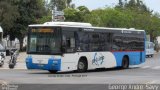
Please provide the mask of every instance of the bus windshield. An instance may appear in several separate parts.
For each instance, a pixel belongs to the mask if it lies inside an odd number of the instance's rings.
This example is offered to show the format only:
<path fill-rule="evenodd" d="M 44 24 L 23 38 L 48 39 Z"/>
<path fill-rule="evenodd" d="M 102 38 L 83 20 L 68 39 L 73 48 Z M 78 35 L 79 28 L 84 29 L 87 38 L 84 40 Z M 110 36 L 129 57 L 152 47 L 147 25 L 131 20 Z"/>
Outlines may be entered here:
<path fill-rule="evenodd" d="M 57 54 L 61 53 L 61 31 L 57 29 L 59 28 L 51 28 L 47 27 L 49 28 L 30 28 L 29 32 L 28 43 L 28 53 L 33 54 L 31 53 L 36 54 Z"/>

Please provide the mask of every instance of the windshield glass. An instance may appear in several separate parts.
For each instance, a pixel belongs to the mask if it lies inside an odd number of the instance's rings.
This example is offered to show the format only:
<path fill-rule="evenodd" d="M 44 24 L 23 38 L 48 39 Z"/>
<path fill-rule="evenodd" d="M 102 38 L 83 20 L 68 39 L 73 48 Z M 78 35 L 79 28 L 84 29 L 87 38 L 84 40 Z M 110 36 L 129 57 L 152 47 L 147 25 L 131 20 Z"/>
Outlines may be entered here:
<path fill-rule="evenodd" d="M 28 49 L 28 53 L 47 54 L 56 54 L 60 53 L 61 43 L 61 32 L 62 31 L 58 30 L 58 28 L 31 28 L 29 33 L 29 37 L 27 38 L 29 38 Z"/>

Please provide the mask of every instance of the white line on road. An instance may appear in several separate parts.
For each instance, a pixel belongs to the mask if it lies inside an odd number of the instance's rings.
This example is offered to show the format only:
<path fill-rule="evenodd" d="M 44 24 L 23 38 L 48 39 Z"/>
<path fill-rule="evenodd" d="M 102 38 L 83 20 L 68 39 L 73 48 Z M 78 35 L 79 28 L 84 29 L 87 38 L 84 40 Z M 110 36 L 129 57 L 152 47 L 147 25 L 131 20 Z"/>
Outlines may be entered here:
<path fill-rule="evenodd" d="M 151 69 L 160 69 L 160 66 L 156 66 Z"/>
<path fill-rule="evenodd" d="M 159 81 L 155 80 L 152 80 L 154 81 L 150 81 L 145 84 L 155 84 Z"/>
<path fill-rule="evenodd" d="M 140 68 L 147 69 L 145 68 L 150 68 L 152 66 L 144 66 Z"/>

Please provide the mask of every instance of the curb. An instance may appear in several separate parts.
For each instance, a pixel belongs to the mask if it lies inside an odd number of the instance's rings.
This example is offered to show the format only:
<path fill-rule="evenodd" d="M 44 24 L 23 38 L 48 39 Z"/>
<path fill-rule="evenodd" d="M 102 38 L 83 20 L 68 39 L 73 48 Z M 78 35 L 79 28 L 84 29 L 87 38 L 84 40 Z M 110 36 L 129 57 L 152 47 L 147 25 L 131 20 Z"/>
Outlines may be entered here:
<path fill-rule="evenodd" d="M 0 68 L 0 70 L 27 70 L 27 68 L 12 68 L 14 69 L 6 68 Z"/>

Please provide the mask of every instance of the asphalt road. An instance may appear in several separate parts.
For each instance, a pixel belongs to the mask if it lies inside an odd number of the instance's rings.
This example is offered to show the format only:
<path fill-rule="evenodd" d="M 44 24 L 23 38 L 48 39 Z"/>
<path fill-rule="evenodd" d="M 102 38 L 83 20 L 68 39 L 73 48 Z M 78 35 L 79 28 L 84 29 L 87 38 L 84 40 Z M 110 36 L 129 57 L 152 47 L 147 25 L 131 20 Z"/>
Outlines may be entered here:
<path fill-rule="evenodd" d="M 8 85 L 12 84 L 14 85 L 18 85 L 18 87 L 21 88 L 16 90 L 20 90 L 67 90 L 76 90 L 74 89 L 83 90 L 90 89 L 95 90 L 99 89 L 100 90 L 102 89 L 107 90 L 117 90 L 115 89 L 108 89 L 108 86 L 106 85 L 115 84 L 160 84 L 160 53 L 158 53 L 152 58 L 147 58 L 145 63 L 141 65 L 136 66 L 132 66 L 128 69 L 123 70 L 119 69 L 115 69 L 91 70 L 85 73 L 66 72 L 62 72 L 55 74 L 51 74 L 47 71 L 36 70 L 16 69 L 0 69 L 0 83 L 5 83 Z M 150 89 L 153 90 L 157 90 L 155 89 Z M 159 88 L 158 90 L 160 89 L 160 85 Z"/>

